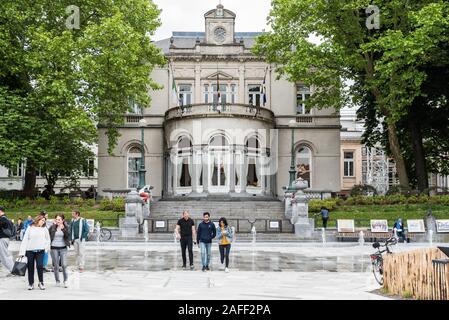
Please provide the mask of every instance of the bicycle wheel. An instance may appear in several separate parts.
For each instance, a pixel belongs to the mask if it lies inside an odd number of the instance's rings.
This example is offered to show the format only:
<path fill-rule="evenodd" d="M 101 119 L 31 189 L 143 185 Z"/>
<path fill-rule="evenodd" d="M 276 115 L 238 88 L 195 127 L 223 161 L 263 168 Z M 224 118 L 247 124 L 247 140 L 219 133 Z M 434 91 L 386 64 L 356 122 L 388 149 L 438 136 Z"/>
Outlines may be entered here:
<path fill-rule="evenodd" d="M 381 258 L 379 258 L 377 259 L 372 261 L 373 271 L 374 276 L 379 285 L 383 285 L 383 262 Z"/>
<path fill-rule="evenodd" d="M 112 236 L 112 232 L 108 229 L 104 228 L 102 228 L 100 234 L 100 241 L 108 241 L 110 240 Z"/>

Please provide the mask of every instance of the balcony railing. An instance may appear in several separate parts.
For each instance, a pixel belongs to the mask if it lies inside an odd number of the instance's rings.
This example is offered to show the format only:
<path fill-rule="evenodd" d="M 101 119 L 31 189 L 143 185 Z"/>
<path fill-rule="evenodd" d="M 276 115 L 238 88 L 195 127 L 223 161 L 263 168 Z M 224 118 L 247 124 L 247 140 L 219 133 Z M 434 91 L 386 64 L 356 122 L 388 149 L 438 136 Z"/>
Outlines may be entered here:
<path fill-rule="evenodd" d="M 265 121 L 274 122 L 274 115 L 271 110 L 261 107 L 256 107 L 252 105 L 242 104 L 214 104 L 196 104 L 171 108 L 166 112 L 165 117 L 166 120 L 170 120 L 178 118 L 191 117 L 205 117 L 209 116 L 214 117 L 224 117 L 228 116 L 247 117 L 256 118 Z"/>

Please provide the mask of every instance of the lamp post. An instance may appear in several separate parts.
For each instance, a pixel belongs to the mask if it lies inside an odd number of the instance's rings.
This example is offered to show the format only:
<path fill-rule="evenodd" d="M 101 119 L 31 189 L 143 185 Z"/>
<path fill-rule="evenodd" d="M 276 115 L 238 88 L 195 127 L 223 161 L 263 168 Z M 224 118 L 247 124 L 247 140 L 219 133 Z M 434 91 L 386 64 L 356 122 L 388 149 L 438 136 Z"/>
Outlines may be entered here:
<path fill-rule="evenodd" d="M 289 127 L 291 127 L 291 164 L 289 172 L 290 176 L 288 188 L 288 191 L 296 191 L 296 189 L 293 190 L 293 184 L 296 179 L 295 158 L 294 135 L 294 128 L 296 125 L 296 121 L 294 120 L 290 120 L 289 125 Z"/>
<path fill-rule="evenodd" d="M 147 125 L 147 121 L 143 118 L 139 121 L 139 126 L 141 130 L 141 158 L 139 172 L 139 180 L 138 191 L 144 187 L 146 183 L 145 182 L 145 172 L 146 174 L 145 165 L 145 155 L 144 134 L 144 130 Z"/>

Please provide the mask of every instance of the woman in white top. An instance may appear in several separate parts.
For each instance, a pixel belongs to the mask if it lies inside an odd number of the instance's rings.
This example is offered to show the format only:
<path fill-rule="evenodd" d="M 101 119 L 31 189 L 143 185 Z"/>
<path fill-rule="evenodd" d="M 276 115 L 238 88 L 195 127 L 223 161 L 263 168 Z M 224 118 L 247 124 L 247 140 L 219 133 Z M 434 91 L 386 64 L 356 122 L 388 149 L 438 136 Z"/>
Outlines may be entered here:
<path fill-rule="evenodd" d="M 47 228 L 43 227 L 46 223 L 46 218 L 40 215 L 35 218 L 33 224 L 26 230 L 20 247 L 19 256 L 22 257 L 26 255 L 28 272 L 29 290 L 34 290 L 34 266 L 36 262 L 39 283 L 38 286 L 40 290 L 46 290 L 43 281 L 43 261 L 45 252 L 49 252 L 50 246 L 50 236 Z"/>

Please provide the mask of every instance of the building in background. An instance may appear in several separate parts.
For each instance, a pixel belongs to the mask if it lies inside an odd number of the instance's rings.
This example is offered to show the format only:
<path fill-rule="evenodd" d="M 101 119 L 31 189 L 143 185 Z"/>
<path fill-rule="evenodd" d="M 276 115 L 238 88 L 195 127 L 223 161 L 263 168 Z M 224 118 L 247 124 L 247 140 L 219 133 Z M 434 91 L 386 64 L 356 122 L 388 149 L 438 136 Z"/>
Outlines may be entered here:
<path fill-rule="evenodd" d="M 141 108 L 133 103 L 124 126 L 119 128 L 121 136 L 112 156 L 107 153 L 106 129 L 100 127 L 98 156 L 99 166 L 98 189 L 100 195 L 124 192 L 138 187 L 141 150 L 139 121 L 145 119 L 144 135 L 145 183 L 154 187 L 153 194 L 156 198 L 176 199 L 180 197 L 194 198 L 207 197 L 260 197 L 282 198 L 284 193 L 283 187 L 289 184 L 289 170 L 291 162 L 292 130 L 294 134 L 295 167 L 298 175 L 309 182 L 309 191 L 339 192 L 340 188 L 340 128 L 339 115 L 333 110 L 307 110 L 305 103 L 314 90 L 299 83 L 293 83 L 283 79 L 278 79 L 273 67 L 250 51 L 259 32 L 235 32 L 235 13 L 219 5 L 205 14 L 205 32 L 174 32 L 172 37 L 154 43 L 164 52 L 170 62 L 167 66 L 155 69 L 151 76 L 157 82 L 164 86 L 162 90 L 150 92 L 152 103 L 150 108 Z"/>

